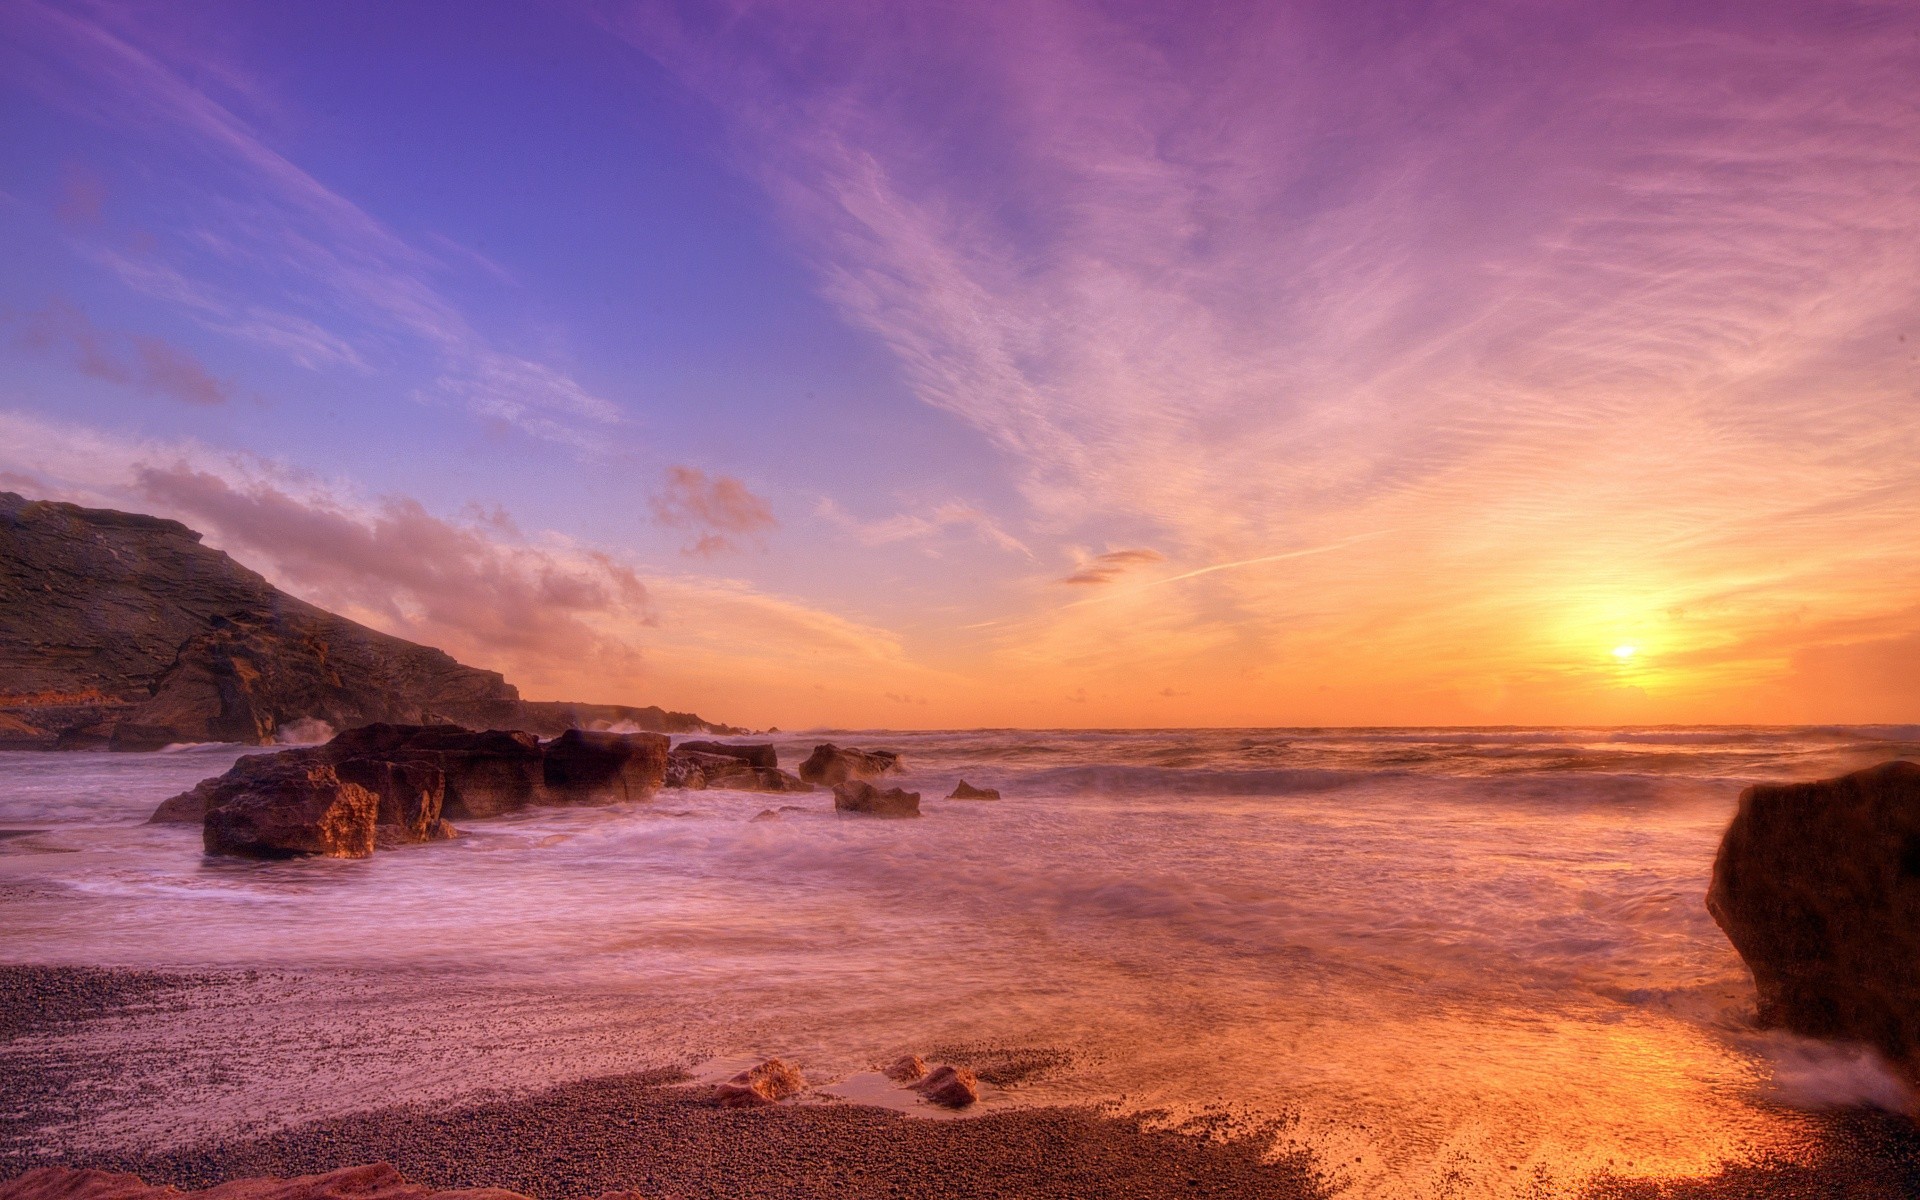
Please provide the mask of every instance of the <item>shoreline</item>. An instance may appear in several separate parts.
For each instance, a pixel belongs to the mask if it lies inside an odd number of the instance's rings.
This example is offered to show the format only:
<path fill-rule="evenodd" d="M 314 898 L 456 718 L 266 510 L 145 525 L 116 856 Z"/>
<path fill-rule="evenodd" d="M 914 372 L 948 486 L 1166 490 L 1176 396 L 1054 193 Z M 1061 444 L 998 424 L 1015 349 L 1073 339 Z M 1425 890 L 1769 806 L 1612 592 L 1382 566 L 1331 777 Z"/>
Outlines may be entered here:
<path fill-rule="evenodd" d="M 1310 1151 L 1274 1161 L 1262 1139 L 1228 1138 L 1213 1130 L 1170 1131 L 1087 1107 L 1013 1107 L 956 1120 L 929 1120 L 849 1101 L 723 1110 L 678 1067 L 626 1070 L 533 1088 L 361 1109 L 264 1130 L 240 1130 L 153 1148 L 77 1151 L 54 1132 L 87 1121 L 86 1100 L 124 1085 L 109 1054 L 64 1053 L 61 1036 L 108 1018 L 192 1013 L 191 996 L 257 981 L 254 973 L 138 970 L 81 966 L 0 965 L 0 1063 L 9 1079 L 12 1102 L 0 1117 L 0 1181 L 40 1166 L 106 1169 L 191 1191 L 256 1176 L 286 1178 L 388 1162 L 411 1182 L 435 1189 L 500 1187 L 542 1200 L 588 1200 L 616 1191 L 644 1198 L 904 1198 L 1233 1196 L 1265 1200 L 1316 1200 L 1330 1195 Z M 1920 1195 L 1920 1134 L 1901 1117 L 1846 1111 L 1822 1119 L 1823 1135 L 1808 1159 L 1729 1163 L 1711 1177 L 1660 1181 L 1602 1179 L 1582 1190 L 1583 1200 L 1731 1200 L 1735 1198 L 1896 1198 Z M 137 1102 L 162 1117 L 180 1099 L 148 1080 Z M 1512 1195 L 1531 1196 L 1522 1173 Z"/>

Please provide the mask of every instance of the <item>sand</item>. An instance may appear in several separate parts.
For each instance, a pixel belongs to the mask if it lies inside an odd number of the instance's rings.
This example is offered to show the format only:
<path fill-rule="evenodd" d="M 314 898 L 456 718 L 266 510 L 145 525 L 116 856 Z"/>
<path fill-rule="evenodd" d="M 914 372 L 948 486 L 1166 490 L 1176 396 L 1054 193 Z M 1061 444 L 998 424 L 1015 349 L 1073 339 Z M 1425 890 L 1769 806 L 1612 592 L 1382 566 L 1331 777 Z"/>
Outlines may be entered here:
<path fill-rule="evenodd" d="M 92 1078 L 69 1057 L 21 1052 L 34 1034 L 136 1008 L 163 1008 L 183 990 L 214 983 L 214 978 L 57 967 L 0 967 L 0 1047 L 25 1037 L 5 1058 L 7 1102 L 0 1117 L 0 1179 L 35 1165 L 97 1166 L 192 1190 L 241 1177 L 305 1175 L 373 1161 L 390 1163 L 411 1180 L 434 1188 L 501 1187 L 546 1200 L 574 1200 L 626 1189 L 647 1198 L 919 1198 L 1244 1197 L 1250 1200 L 1301 1200 L 1322 1195 L 1308 1161 L 1263 1162 L 1263 1146 L 1149 1129 L 1136 1120 L 1065 1108 L 1005 1110 L 970 1120 L 930 1121 L 854 1104 L 786 1106 L 747 1111 L 719 1109 L 675 1068 L 633 1072 L 454 1104 L 401 1106 L 362 1112 L 256 1135 L 182 1146 L 70 1157 L 36 1136 L 37 1130 L 85 1115 L 85 1095 L 112 1082 Z M 1874 1114 L 1838 1114 L 1814 1164 L 1767 1162 L 1731 1165 L 1714 1178 L 1663 1184 L 1606 1183 L 1590 1191 L 1591 1200 L 1728 1200 L 1732 1198 L 1905 1198 L 1920 1195 L 1920 1138 L 1904 1119 Z M 163 1112 L 168 1097 L 156 1093 L 147 1100 Z"/>

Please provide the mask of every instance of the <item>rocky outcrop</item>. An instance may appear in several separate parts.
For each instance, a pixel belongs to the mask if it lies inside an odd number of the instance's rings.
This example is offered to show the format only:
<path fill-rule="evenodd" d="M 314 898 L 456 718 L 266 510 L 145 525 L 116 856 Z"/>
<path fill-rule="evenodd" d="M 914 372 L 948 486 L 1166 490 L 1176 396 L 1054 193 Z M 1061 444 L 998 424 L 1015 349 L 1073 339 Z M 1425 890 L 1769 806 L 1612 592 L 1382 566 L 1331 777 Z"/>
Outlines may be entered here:
<path fill-rule="evenodd" d="M 899 756 L 896 752 L 881 750 L 865 751 L 854 748 L 841 748 L 829 743 L 816 746 L 811 754 L 799 767 L 799 777 L 806 782 L 828 786 L 837 786 L 849 780 L 874 778 L 899 768 Z"/>
<path fill-rule="evenodd" d="M 203 823 L 204 846 L 209 853 L 268 859 L 314 856 L 353 858 L 369 856 L 375 850 L 380 798 L 363 786 L 340 779 L 334 768 L 298 753 L 251 772 L 246 785 L 232 790 L 207 810 Z"/>
<path fill-rule="evenodd" d="M 40 1167 L 0 1183 L 0 1200 L 529 1200 L 523 1195 L 501 1189 L 483 1188 L 440 1191 L 407 1182 L 390 1164 L 372 1164 L 288 1179 L 261 1177 L 232 1180 L 202 1191 L 182 1192 L 170 1186 L 150 1185 L 135 1175 L 88 1169 Z M 639 1200 L 631 1193 L 612 1193 L 601 1200 Z"/>
<path fill-rule="evenodd" d="M 569 732 L 546 746 L 522 731 L 463 731 L 444 726 L 399 726 L 380 724 L 349 731 L 325 745 L 243 757 L 228 771 L 162 803 L 150 819 L 155 823 L 200 821 L 208 852 L 264 858 L 316 855 L 359 858 L 376 849 L 443 839 L 456 834 L 446 817 L 487 817 L 538 805 L 608 804 L 645 799 L 657 792 L 664 772 L 668 739 L 664 735 Z"/>
<path fill-rule="evenodd" d="M 1753 973 L 1761 1023 L 1810 1037 L 1864 1043 L 1875 1048 L 1911 1082 L 1920 1084 L 1920 764 L 1900 761 L 1820 782 L 1750 787 L 1743 793 L 1715 860 L 1706 906 Z"/>
<path fill-rule="evenodd" d="M 723 1107 L 760 1107 L 773 1104 L 803 1091 L 806 1085 L 803 1075 L 795 1068 L 776 1058 L 767 1060 L 735 1076 L 715 1088 L 715 1100 Z"/>
<path fill-rule="evenodd" d="M 931 1102 L 948 1108 L 964 1108 L 978 1101 L 978 1081 L 972 1071 L 944 1064 L 910 1086 Z"/>
<path fill-rule="evenodd" d="M 176 521 L 43 501 L 0 491 L 0 749 L 155 749 L 170 743 L 212 741 L 270 745 L 287 725 L 311 718 L 341 730 L 376 722 L 515 729 L 555 735 L 571 727 L 733 732 L 690 715 L 650 708 L 523 701 L 500 674 L 465 666 L 441 651 L 379 633 L 283 593 Z"/>
<path fill-rule="evenodd" d="M 753 766 L 737 757 L 690 751 L 683 746 L 674 749 L 667 758 L 665 787 L 698 790 L 711 788 L 758 792 L 811 792 L 811 785 L 776 767 Z"/>
<path fill-rule="evenodd" d="M 907 1084 L 921 1079 L 928 1073 L 924 1060 L 917 1055 L 908 1054 L 898 1059 L 883 1072 L 886 1078 L 896 1083 Z"/>
<path fill-rule="evenodd" d="M 834 787 L 836 811 L 861 815 L 902 818 L 919 816 L 920 795 L 897 788 L 881 790 L 862 780 L 850 780 Z"/>
<path fill-rule="evenodd" d="M 997 789 L 985 789 L 972 787 L 965 780 L 961 780 L 946 799 L 953 800 L 999 800 L 1001 796 Z"/>
<path fill-rule="evenodd" d="M 776 748 L 770 743 L 731 743 L 696 740 L 687 740 L 673 747 L 675 753 L 689 753 L 711 755 L 732 758 L 756 768 L 778 769 Z"/>

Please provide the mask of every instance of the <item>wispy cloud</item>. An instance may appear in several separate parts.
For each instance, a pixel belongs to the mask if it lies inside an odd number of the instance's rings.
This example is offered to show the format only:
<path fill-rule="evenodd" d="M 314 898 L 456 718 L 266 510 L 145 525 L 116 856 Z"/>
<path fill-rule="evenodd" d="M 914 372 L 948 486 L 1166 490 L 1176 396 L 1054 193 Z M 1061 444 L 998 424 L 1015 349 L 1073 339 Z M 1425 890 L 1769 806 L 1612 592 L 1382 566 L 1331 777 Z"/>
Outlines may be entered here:
<path fill-rule="evenodd" d="M 751 492 L 740 480 L 727 476 L 710 477 L 702 470 L 685 466 L 669 467 L 664 486 L 649 499 L 656 524 L 673 529 L 690 530 L 696 534 L 695 540 L 682 548 L 684 553 L 706 556 L 741 548 L 744 543 L 759 542 L 778 524 L 767 501 Z"/>
<path fill-rule="evenodd" d="M 95 236 L 85 245 L 95 258 L 143 294 L 169 301 L 209 328 L 279 349 L 303 366 L 349 365 L 366 368 L 374 346 L 401 336 L 438 359 L 437 377 L 416 399 L 460 405 L 475 415 L 593 455 L 607 450 L 609 428 L 624 421 L 619 407 L 585 387 L 562 368 L 502 348 L 483 335 L 430 281 L 440 262 L 267 144 L 241 117 L 175 68 L 169 56 L 190 53 L 195 76 L 236 79 L 233 70 L 211 71 L 204 50 L 143 38 L 144 30 L 104 9 L 81 14 L 35 0 L 20 0 L 1 18 L 16 41 L 21 77 L 53 101 L 128 134 L 180 148 L 218 165 L 196 207 L 210 215 L 206 224 L 176 230 L 136 251 Z M 303 309 L 276 307 L 248 299 L 265 285 L 283 295 L 307 298 Z M 252 273 L 246 289 L 221 279 L 237 270 Z"/>
<path fill-rule="evenodd" d="M 224 405 L 231 397 L 232 385 L 215 377 L 196 357 L 160 338 L 148 335 L 117 335 L 97 328 L 81 309 L 59 300 L 16 319 L 16 342 L 25 349 L 65 356 L 80 374 L 196 406 Z"/>
<path fill-rule="evenodd" d="M 943 502 L 922 513 L 901 513 L 875 520 L 860 520 L 831 498 L 822 497 L 815 506 L 815 514 L 833 525 L 850 533 L 863 545 L 871 547 L 907 542 L 921 542 L 930 553 L 938 553 L 931 543 L 942 534 L 959 532 L 1006 551 L 1032 559 L 1033 552 L 978 506 L 958 501 Z"/>

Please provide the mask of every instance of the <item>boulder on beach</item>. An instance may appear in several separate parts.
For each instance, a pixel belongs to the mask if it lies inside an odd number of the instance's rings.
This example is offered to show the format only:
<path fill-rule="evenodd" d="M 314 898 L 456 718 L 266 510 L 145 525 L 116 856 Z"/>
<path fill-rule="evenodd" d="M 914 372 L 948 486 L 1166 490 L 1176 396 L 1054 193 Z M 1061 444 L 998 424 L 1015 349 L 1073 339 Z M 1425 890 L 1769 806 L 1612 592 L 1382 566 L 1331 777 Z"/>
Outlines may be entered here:
<path fill-rule="evenodd" d="M 229 1180 L 207 1190 L 182 1192 L 170 1186 L 149 1184 L 136 1175 L 92 1169 L 41 1166 L 0 1183 L 0 1200 L 528 1200 L 521 1194 L 494 1187 L 440 1191 L 408 1182 L 393 1166 L 382 1163 L 344 1168 L 324 1173 L 287 1179 L 264 1177 Z"/>
<path fill-rule="evenodd" d="M 927 1070 L 924 1060 L 917 1055 L 910 1054 L 901 1057 L 884 1070 L 883 1074 L 890 1080 L 903 1084 L 913 1082 L 925 1077 Z"/>
<path fill-rule="evenodd" d="M 834 787 L 835 808 L 838 812 L 885 817 L 919 817 L 920 793 L 907 792 L 899 788 L 881 790 L 862 780 L 850 780 Z"/>
<path fill-rule="evenodd" d="M 1810 1037 L 1863 1043 L 1876 1049 L 1912 1083 L 1920 1083 L 1920 763 L 1893 761 L 1832 780 L 1746 788 L 1716 857 L 1706 906 L 1753 973 L 1760 1023 Z"/>
<path fill-rule="evenodd" d="M 649 799 L 661 788 L 664 778 L 669 740 L 665 735 L 590 732 L 574 729 L 563 734 L 544 747 L 544 782 L 552 803 L 602 804 Z"/>
<path fill-rule="evenodd" d="M 545 752 L 538 738 L 528 732 L 501 730 L 476 731 L 448 725 L 421 726 L 380 723 L 349 730 L 319 748 L 337 762 L 360 759 L 382 762 L 409 761 L 426 763 L 438 769 L 444 778 L 443 815 L 453 819 L 486 818 L 554 802 L 547 792 L 545 780 Z"/>
<path fill-rule="evenodd" d="M 898 769 L 900 756 L 895 752 L 883 750 L 866 751 L 854 748 L 843 748 L 830 744 L 819 744 L 799 768 L 799 778 L 809 783 L 836 786 L 850 779 L 872 778 Z"/>
<path fill-rule="evenodd" d="M 203 823 L 203 842 L 208 853 L 270 859 L 312 856 L 355 858 L 369 856 L 375 848 L 379 798 L 362 785 L 341 780 L 332 766 L 301 756 L 270 764 L 250 774 L 243 786 L 233 790 L 207 811 Z"/>
<path fill-rule="evenodd" d="M 928 1101 L 948 1108 L 963 1108 L 978 1101 L 978 1081 L 972 1071 L 943 1064 L 912 1085 L 913 1090 L 920 1092 Z"/>
<path fill-rule="evenodd" d="M 739 758 L 687 750 L 682 747 L 673 750 L 667 758 L 663 787 L 698 790 L 711 788 L 758 792 L 811 792 L 811 785 L 778 768 L 754 766 Z"/>
<path fill-rule="evenodd" d="M 733 743 L 699 740 L 690 740 L 673 747 L 673 753 L 696 753 L 732 758 L 757 768 L 778 769 L 778 762 L 775 747 L 770 743 Z"/>
<path fill-rule="evenodd" d="M 963 778 L 946 799 L 953 800 L 999 800 L 1001 796 L 997 789 L 972 787 Z"/>
<path fill-rule="evenodd" d="M 797 1069 L 776 1058 L 767 1060 L 734 1076 L 715 1088 L 715 1099 L 723 1108 L 756 1107 L 769 1105 L 805 1090 L 805 1079 Z"/>

